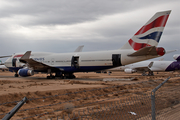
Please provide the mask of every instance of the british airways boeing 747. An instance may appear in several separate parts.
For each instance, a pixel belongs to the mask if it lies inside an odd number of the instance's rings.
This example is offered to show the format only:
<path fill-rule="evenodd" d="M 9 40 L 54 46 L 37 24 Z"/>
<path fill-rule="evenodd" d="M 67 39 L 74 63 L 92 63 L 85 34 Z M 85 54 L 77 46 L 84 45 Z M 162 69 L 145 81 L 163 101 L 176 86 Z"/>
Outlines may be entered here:
<path fill-rule="evenodd" d="M 21 76 L 25 77 L 34 75 L 34 72 L 41 72 L 49 74 L 48 78 L 60 77 L 63 78 L 76 78 L 72 73 L 79 72 L 83 72 L 98 71 L 112 68 L 133 63 L 161 56 L 165 55 L 165 49 L 161 47 L 157 47 L 159 42 L 170 13 L 172 11 L 162 11 L 164 12 L 159 12 L 154 15 L 145 25 L 140 28 L 131 39 L 129 39 L 127 43 L 119 49 L 115 50 L 104 51 L 86 52 L 59 53 L 34 52 L 28 51 L 25 54 L 21 53 L 17 53 L 5 61 L 5 65 L 12 71 L 16 72 L 15 76 Z M 18 63 L 24 63 L 23 67 Z M 55 76 L 52 74 L 55 73 Z"/>

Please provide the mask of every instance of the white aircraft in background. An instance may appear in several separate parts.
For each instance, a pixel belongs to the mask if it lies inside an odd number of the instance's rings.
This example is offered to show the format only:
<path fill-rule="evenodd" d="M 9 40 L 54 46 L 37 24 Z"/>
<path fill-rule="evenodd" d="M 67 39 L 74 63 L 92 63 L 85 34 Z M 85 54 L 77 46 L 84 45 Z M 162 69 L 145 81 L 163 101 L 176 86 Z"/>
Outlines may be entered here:
<path fill-rule="evenodd" d="M 19 75 L 23 77 L 34 75 L 34 72 L 43 72 L 51 75 L 46 78 L 62 77 L 60 78 L 76 78 L 73 74 L 75 72 L 84 72 L 97 71 L 116 67 L 129 64 L 136 62 L 145 60 L 161 56 L 165 54 L 164 48 L 160 47 L 156 47 L 158 44 L 168 18 L 171 11 L 162 11 L 164 12 L 159 12 L 154 15 L 131 39 L 129 39 L 127 43 L 119 49 L 115 50 L 106 51 L 84 52 L 61 53 L 34 52 L 28 51 L 24 54 L 20 53 L 16 53 L 5 62 L 5 65 L 12 71 L 16 72 L 15 76 L 17 77 Z M 17 63 L 25 63 L 25 67 L 20 65 Z M 55 76 L 52 75 L 55 73 Z"/>
<path fill-rule="evenodd" d="M 9 70 L 8 69 L 2 62 L 0 59 L 0 70 L 5 71 Z M 0 56 L 0 58 L 2 58 L 7 57 L 7 56 Z M 8 57 L 9 57 L 10 56 L 8 56 Z"/>
<path fill-rule="evenodd" d="M 9 69 L 4 65 L 0 65 L 0 70 L 4 71 Z"/>
<path fill-rule="evenodd" d="M 137 72 L 142 73 L 143 76 L 147 76 L 146 75 L 150 76 L 154 75 L 153 72 L 159 72 L 174 71 L 179 71 L 180 69 L 180 55 L 177 54 L 172 57 L 177 61 L 144 61 L 131 64 L 115 68 L 114 68 L 111 70 L 108 71 L 113 71 L 117 70 L 124 71 L 126 73 L 135 73 Z M 145 73 L 148 72 L 148 74 Z"/>

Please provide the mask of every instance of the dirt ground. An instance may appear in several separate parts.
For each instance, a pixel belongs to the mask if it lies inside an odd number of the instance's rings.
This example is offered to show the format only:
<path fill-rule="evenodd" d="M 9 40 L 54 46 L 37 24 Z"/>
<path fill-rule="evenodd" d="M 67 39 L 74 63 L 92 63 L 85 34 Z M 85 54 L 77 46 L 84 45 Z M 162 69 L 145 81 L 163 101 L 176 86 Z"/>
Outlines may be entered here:
<path fill-rule="evenodd" d="M 166 88 L 175 85 L 180 85 L 180 76 L 178 72 L 173 73 L 171 72 L 154 73 L 154 76 L 142 76 L 138 73 L 131 74 L 127 74 L 123 72 L 114 72 L 110 74 L 89 72 L 90 73 L 75 73 L 76 79 L 46 79 L 46 74 L 39 74 L 29 77 L 24 77 L 26 78 L 21 77 L 15 78 L 14 73 L 8 72 L 0 72 L 0 118 L 3 118 L 5 113 L 7 113 L 18 103 L 10 103 L 13 101 L 18 101 L 22 100 L 22 98 L 26 96 L 30 101 L 23 106 L 22 109 L 27 109 L 51 104 L 55 104 L 71 100 L 75 100 L 76 101 L 71 103 L 75 106 L 99 100 L 103 100 L 113 96 L 119 96 L 123 95 L 127 94 L 129 98 L 129 96 L 134 96 L 130 93 L 142 93 L 150 94 L 152 89 L 153 89 L 167 78 L 170 76 L 171 78 L 169 84 L 164 87 L 164 92 L 166 92 Z M 64 107 L 64 103 L 59 106 L 48 106 L 42 109 L 38 108 L 38 110 L 34 109 L 26 111 L 19 112 L 14 115 L 12 119 L 20 119 L 26 117 L 44 113 L 44 112 L 55 111 L 59 108 Z M 114 93 L 110 96 L 108 92 L 115 92 L 119 90 L 128 90 L 132 88 L 136 88 L 135 90 L 127 91 L 120 93 Z M 58 111 L 51 114 L 43 118 L 55 117 L 57 114 L 61 114 L 63 113 Z M 104 88 L 105 86 L 110 88 L 107 90 L 102 90 L 92 91 L 92 89 Z M 56 95 L 63 95 L 61 96 L 44 98 L 43 100 L 42 97 L 53 96 Z M 117 85 L 121 86 L 122 84 L 127 86 L 115 88 L 111 86 L 117 86 Z M 41 119 L 35 116 L 27 119 Z M 95 98 L 89 96 L 95 96 L 103 94 L 104 96 L 99 96 Z M 150 81 L 150 82 L 141 84 L 144 81 Z M 159 80 L 156 82 L 151 82 L 153 80 Z M 41 98 L 41 99 L 31 100 L 35 98 Z M 169 96 L 171 98 L 167 98 L 168 96 L 165 97 L 168 99 L 168 100 L 173 97 Z M 67 93 L 72 93 L 68 95 L 64 95 Z M 85 107 L 85 106 L 77 108 L 79 109 Z M 117 101 L 117 99 L 113 99 L 113 101 Z M 168 113 L 170 117 L 173 115 Z M 81 91 L 88 91 L 86 92 L 79 92 Z M 83 100 L 76 100 L 82 98 Z M 162 110 L 165 108 L 161 106 Z M 80 93 L 72 94 L 76 92 Z M 108 93 L 108 95 L 104 95 L 104 94 Z M 121 99 L 125 97 L 120 97 Z"/>

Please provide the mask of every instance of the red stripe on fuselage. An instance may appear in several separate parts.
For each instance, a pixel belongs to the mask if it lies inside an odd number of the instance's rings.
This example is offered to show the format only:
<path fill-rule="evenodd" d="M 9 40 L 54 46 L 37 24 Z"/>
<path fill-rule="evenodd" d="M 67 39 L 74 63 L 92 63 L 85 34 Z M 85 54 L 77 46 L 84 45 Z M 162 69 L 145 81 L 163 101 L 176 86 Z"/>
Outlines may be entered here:
<path fill-rule="evenodd" d="M 161 16 L 156 19 L 152 22 L 147 25 L 143 26 L 135 35 L 138 35 L 144 33 L 149 30 L 156 27 L 165 27 L 165 25 L 169 16 L 170 15 L 163 15 L 165 16 Z"/>
<path fill-rule="evenodd" d="M 22 57 L 24 55 L 16 55 L 12 58 Z"/>

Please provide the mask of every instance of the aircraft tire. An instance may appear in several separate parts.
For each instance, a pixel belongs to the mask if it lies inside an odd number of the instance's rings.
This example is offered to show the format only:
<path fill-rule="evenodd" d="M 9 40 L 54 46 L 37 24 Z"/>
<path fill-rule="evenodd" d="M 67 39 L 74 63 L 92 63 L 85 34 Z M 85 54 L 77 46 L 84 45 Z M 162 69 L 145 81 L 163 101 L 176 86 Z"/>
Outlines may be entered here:
<path fill-rule="evenodd" d="M 14 77 L 19 77 L 19 75 L 17 74 L 15 74 Z"/>

